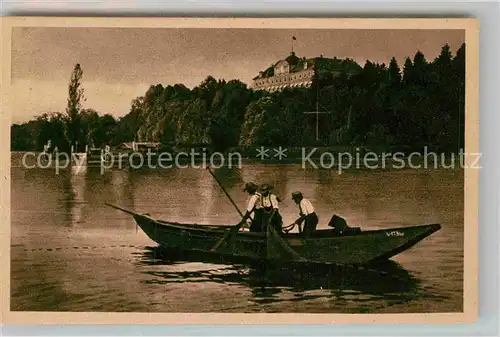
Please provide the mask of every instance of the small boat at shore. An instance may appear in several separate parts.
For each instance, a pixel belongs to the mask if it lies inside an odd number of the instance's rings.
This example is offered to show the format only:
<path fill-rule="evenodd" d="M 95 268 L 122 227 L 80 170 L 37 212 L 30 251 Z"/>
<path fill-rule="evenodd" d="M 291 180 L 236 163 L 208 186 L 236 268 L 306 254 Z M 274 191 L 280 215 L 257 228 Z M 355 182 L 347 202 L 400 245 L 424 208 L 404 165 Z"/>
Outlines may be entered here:
<path fill-rule="evenodd" d="M 256 233 L 237 230 L 221 245 L 221 238 L 234 228 L 234 225 L 219 225 L 187 224 L 155 219 L 147 214 L 143 214 L 115 205 L 106 203 L 106 205 L 131 215 L 144 233 L 162 248 L 173 250 L 191 252 L 201 252 L 226 257 L 230 260 L 251 261 L 275 261 L 289 263 L 329 264 L 340 265 L 361 265 L 386 260 L 410 248 L 442 227 L 438 224 L 433 224 L 385 229 L 352 231 L 340 234 L 333 229 L 319 229 L 309 237 L 303 237 L 301 233 L 278 234 L 268 225 L 268 231 L 263 233 Z"/>

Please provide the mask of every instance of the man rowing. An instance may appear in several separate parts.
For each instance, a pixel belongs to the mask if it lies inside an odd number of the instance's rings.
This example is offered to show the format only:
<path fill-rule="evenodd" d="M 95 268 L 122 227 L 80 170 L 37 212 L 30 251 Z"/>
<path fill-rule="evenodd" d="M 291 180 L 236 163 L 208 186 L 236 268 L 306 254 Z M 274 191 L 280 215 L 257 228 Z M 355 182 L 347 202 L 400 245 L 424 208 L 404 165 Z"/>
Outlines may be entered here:
<path fill-rule="evenodd" d="M 262 231 L 267 232 L 267 225 L 272 225 L 279 235 L 282 231 L 282 218 L 279 212 L 278 198 L 275 194 L 271 193 L 271 188 L 268 184 L 264 184 L 260 186 L 259 192 L 261 196 L 261 201 L 263 210 L 262 221 Z"/>
<path fill-rule="evenodd" d="M 257 192 L 258 186 L 252 182 L 249 182 L 245 184 L 243 191 L 248 193 L 250 196 L 245 214 L 242 221 L 246 221 L 247 219 L 251 219 L 250 230 L 252 232 L 260 232 L 262 228 L 263 208 L 262 209 L 261 194 Z M 253 219 L 250 218 L 253 213 Z"/>
<path fill-rule="evenodd" d="M 299 213 L 300 217 L 296 220 L 294 224 L 299 226 L 299 232 L 303 232 L 306 237 L 313 233 L 316 229 L 318 222 L 318 218 L 315 212 L 314 208 L 312 204 L 308 199 L 304 198 L 301 192 L 297 191 L 292 193 L 292 198 L 297 205 L 298 203 L 299 209 Z M 300 229 L 304 221 L 304 226 L 303 230 Z"/>

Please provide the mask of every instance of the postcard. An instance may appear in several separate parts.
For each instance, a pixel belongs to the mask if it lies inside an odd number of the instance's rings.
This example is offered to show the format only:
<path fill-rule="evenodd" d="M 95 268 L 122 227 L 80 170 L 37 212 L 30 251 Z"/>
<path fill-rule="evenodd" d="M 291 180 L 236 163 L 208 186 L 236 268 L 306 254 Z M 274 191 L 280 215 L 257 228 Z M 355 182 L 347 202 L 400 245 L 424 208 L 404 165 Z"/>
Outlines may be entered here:
<path fill-rule="evenodd" d="M 116 18 L 10 17 L 2 19 L 2 110 L 1 193 L 2 319 L 5 324 L 282 324 L 463 323 L 477 320 L 478 182 L 481 160 L 478 145 L 478 20 L 466 18 L 376 19 L 253 18 Z"/>

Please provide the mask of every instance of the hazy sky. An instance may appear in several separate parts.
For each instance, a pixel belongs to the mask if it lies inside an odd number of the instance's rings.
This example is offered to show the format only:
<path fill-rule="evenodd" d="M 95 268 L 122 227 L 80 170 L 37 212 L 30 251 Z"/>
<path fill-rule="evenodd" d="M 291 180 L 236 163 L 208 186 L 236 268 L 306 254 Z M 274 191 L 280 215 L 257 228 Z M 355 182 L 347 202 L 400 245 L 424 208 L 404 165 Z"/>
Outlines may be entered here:
<path fill-rule="evenodd" d="M 69 78 L 75 64 L 80 63 L 83 70 L 83 83 L 86 99 L 84 107 L 111 114 L 117 117 L 128 113 L 131 100 L 143 94 L 151 84 L 168 84 L 182 83 L 189 87 L 196 86 L 209 75 L 227 80 L 238 79 L 250 85 L 251 79 L 261 70 L 291 53 L 291 36 L 296 36 L 293 49 L 299 57 L 313 57 L 322 54 L 326 57 L 353 58 L 362 65 L 367 60 L 387 63 L 394 55 L 402 67 L 406 56 L 412 57 L 418 49 L 422 51 L 428 60 L 434 59 L 439 53 L 443 44 L 448 43 L 454 54 L 464 40 L 464 30 L 330 30 L 184 29 L 128 28 L 124 29 L 98 28 L 14 28 L 12 39 L 12 93 L 13 122 L 25 121 L 44 112 L 65 110 Z"/>

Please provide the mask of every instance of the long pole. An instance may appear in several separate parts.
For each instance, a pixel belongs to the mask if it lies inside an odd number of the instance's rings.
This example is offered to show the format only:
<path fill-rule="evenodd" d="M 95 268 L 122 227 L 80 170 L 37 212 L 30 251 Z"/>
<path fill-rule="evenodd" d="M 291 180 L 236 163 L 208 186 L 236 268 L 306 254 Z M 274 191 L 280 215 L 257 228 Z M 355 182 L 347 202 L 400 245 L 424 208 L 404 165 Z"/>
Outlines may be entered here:
<path fill-rule="evenodd" d="M 461 145 L 461 131 L 462 133 L 461 124 L 461 114 L 463 107 L 462 99 L 463 95 L 462 94 L 462 90 L 460 89 L 459 103 L 458 112 L 458 126 L 457 153 L 460 153 Z"/>
<path fill-rule="evenodd" d="M 319 84 L 317 87 L 317 91 L 316 108 L 316 141 L 319 141 Z"/>
<path fill-rule="evenodd" d="M 226 190 L 222 185 L 210 168 L 208 165 L 206 168 L 216 181 L 230 201 L 233 205 L 241 217 L 243 217 L 243 215 L 236 204 Z"/>
<path fill-rule="evenodd" d="M 215 251 L 227 240 L 230 235 L 235 233 L 238 232 L 241 227 L 244 221 L 240 221 L 237 225 L 230 227 L 230 229 L 224 234 L 222 238 L 218 240 L 214 246 L 209 250 L 214 251 Z M 239 209 L 236 204 L 212 171 L 208 165 L 206 168 L 219 185 L 228 198 L 235 208 L 241 217 L 242 218 L 244 217 L 242 213 Z"/>

